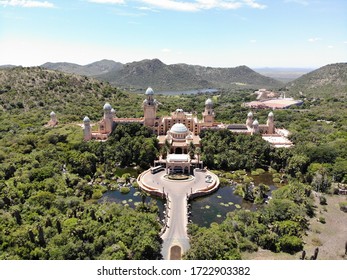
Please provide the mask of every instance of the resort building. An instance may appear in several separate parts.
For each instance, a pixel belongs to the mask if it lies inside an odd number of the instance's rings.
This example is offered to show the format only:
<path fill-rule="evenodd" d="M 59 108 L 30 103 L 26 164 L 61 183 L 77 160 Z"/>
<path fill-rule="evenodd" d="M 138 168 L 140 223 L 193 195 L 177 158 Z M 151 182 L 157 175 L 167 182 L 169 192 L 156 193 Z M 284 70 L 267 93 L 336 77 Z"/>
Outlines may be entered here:
<path fill-rule="evenodd" d="M 207 129 L 227 129 L 235 133 L 251 134 L 261 134 L 264 140 L 269 142 L 275 147 L 289 147 L 293 145 L 288 139 L 283 130 L 276 129 L 275 125 L 273 112 L 269 112 L 266 124 L 259 124 L 258 120 L 254 118 L 253 113 L 249 111 L 245 124 L 224 124 L 215 122 L 215 113 L 213 107 L 213 102 L 210 98 L 205 101 L 205 108 L 200 121 L 196 115 L 185 112 L 181 109 L 172 112 L 170 116 L 158 117 L 156 113 L 159 103 L 154 97 L 154 91 L 149 87 L 145 93 L 145 98 L 142 104 L 144 112 L 144 117 L 140 118 L 118 118 L 115 111 L 108 102 L 103 106 L 104 115 L 101 121 L 98 122 L 98 131 L 92 131 L 89 117 L 85 117 L 83 121 L 84 125 L 84 140 L 88 141 L 92 139 L 101 140 L 106 140 L 109 135 L 117 123 L 139 123 L 151 128 L 158 138 L 161 155 L 159 159 L 154 162 L 156 166 L 160 165 L 167 169 L 167 172 L 191 172 L 195 168 L 203 168 L 203 163 L 199 160 L 199 155 L 194 152 L 200 145 L 200 131 Z"/>
<path fill-rule="evenodd" d="M 299 106 L 303 104 L 303 100 L 295 100 L 292 98 L 272 98 L 270 99 L 260 100 L 248 102 L 249 103 L 244 103 L 243 106 L 246 107 L 256 109 L 270 109 L 274 110 L 279 109 L 287 109 L 293 106 Z"/>

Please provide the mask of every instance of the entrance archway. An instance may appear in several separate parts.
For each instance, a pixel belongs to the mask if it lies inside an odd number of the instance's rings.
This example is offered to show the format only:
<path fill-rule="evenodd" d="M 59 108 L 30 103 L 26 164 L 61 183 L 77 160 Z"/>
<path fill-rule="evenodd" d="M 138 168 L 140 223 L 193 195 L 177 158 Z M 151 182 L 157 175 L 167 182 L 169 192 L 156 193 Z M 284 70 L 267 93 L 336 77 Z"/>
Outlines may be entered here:
<path fill-rule="evenodd" d="M 175 154 L 182 154 L 183 153 L 182 148 L 178 147 L 175 149 Z"/>
<path fill-rule="evenodd" d="M 174 173 L 183 173 L 183 170 L 181 166 L 175 166 L 174 169 Z"/>
<path fill-rule="evenodd" d="M 182 250 L 180 246 L 176 245 L 170 248 L 170 260 L 181 260 L 181 252 Z"/>

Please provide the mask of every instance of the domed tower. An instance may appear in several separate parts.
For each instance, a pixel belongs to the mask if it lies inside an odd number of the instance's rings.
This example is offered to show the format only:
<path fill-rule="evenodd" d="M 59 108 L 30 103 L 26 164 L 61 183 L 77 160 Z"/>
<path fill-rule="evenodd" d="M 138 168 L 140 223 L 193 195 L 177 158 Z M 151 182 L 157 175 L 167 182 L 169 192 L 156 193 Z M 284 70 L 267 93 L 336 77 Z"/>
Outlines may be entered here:
<path fill-rule="evenodd" d="M 92 139 L 92 137 L 90 121 L 89 117 L 85 116 L 83 120 L 84 126 L 83 132 L 84 134 L 84 141 L 88 141 Z"/>
<path fill-rule="evenodd" d="M 103 119 L 105 127 L 104 126 L 105 133 L 110 133 L 112 131 L 113 119 L 112 112 L 112 108 L 110 104 L 106 102 L 103 108 L 104 112 L 104 117 Z"/>
<path fill-rule="evenodd" d="M 158 105 L 156 100 L 154 98 L 154 93 L 153 89 L 149 87 L 146 91 L 145 94 L 146 98 L 143 102 L 144 116 L 144 125 L 150 127 L 154 127 L 156 116 L 157 105 Z"/>
<path fill-rule="evenodd" d="M 252 125 L 253 129 L 252 130 L 252 134 L 258 134 L 259 132 L 259 124 L 258 120 L 254 120 L 253 124 Z"/>
<path fill-rule="evenodd" d="M 205 109 L 203 113 L 202 112 L 203 117 L 203 121 L 205 126 L 212 126 L 214 122 L 215 113 L 214 112 L 213 107 L 213 103 L 211 99 L 209 97 L 205 102 Z"/>
<path fill-rule="evenodd" d="M 250 131 L 252 129 L 253 121 L 253 113 L 251 112 L 249 112 L 247 116 L 246 125 L 248 130 Z"/>
<path fill-rule="evenodd" d="M 49 126 L 56 126 L 58 123 L 57 117 L 55 113 L 55 112 L 52 111 L 50 114 L 50 118 L 51 118 L 49 122 Z"/>
<path fill-rule="evenodd" d="M 275 134 L 274 118 L 274 116 L 273 112 L 271 112 L 268 114 L 267 125 L 268 127 L 267 134 Z"/>

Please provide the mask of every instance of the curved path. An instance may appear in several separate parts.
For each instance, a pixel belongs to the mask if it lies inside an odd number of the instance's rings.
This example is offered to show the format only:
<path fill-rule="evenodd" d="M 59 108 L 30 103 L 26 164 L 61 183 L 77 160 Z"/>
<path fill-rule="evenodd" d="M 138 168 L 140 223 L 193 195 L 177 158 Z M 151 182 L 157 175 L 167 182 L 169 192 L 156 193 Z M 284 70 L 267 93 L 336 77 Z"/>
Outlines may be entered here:
<path fill-rule="evenodd" d="M 188 216 L 188 212 L 187 208 L 188 204 L 188 198 L 193 198 L 195 197 L 209 194 L 217 189 L 219 185 L 219 178 L 214 174 L 208 171 L 196 171 L 193 179 L 184 181 L 178 180 L 169 180 L 164 177 L 165 171 L 158 172 L 157 174 L 152 174 L 149 170 L 141 173 L 137 180 L 141 188 L 145 191 L 152 194 L 161 196 L 165 195 L 167 202 L 165 225 L 163 229 L 162 239 L 163 239 L 162 253 L 164 260 L 177 259 L 177 256 L 171 256 L 171 251 L 177 251 L 177 247 L 177 246 L 181 248 L 180 252 L 183 254 L 190 248 L 189 239 L 187 232 Z M 205 175 L 211 175 L 212 181 L 207 183 L 205 180 Z M 175 248 L 176 250 L 171 250 L 171 248 Z"/>

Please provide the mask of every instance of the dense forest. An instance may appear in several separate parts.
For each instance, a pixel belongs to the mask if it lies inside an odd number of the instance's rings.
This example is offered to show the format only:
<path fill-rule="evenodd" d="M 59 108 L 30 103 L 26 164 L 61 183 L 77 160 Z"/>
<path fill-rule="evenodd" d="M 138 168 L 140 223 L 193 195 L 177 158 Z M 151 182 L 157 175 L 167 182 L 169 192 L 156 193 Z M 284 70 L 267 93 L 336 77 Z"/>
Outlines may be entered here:
<path fill-rule="evenodd" d="M 161 226 L 155 201 L 147 198 L 135 209 L 113 203 L 98 203 L 98 199 L 107 191 L 124 167 L 132 167 L 134 176 L 148 167 L 159 154 L 156 137 L 146 128 L 138 125 L 118 125 L 107 142 L 83 142 L 81 121 L 86 114 L 95 122 L 102 117 L 102 106 L 107 100 L 115 108 L 119 117 L 142 117 L 141 103 L 144 95 L 124 92 L 90 78 L 36 68 L 16 68 L 0 72 L 0 259 L 160 259 L 161 241 L 159 234 Z M 308 219 L 316 214 L 312 199 L 312 192 L 333 193 L 332 182 L 347 183 L 347 108 L 346 95 L 335 97 L 332 92 L 330 96 L 315 96 L 305 99 L 303 107 L 275 112 L 276 127 L 286 127 L 292 132 L 291 139 L 295 145 L 292 149 L 274 149 L 259 136 L 234 135 L 228 131 L 206 131 L 201 134 L 202 142 L 201 157 L 210 169 L 222 170 L 225 175 L 237 170 L 253 171 L 261 169 L 277 173 L 286 178 L 287 183 L 272 193 L 273 199 L 259 211 L 238 210 L 230 213 L 221 224 L 213 223 L 208 229 L 190 224 L 191 250 L 185 255 L 185 259 L 239 259 L 243 251 L 255 251 L 259 247 L 271 250 L 293 253 L 303 249 L 302 237 L 309 226 Z M 240 105 L 255 98 L 248 89 L 235 91 L 222 91 L 213 96 L 204 94 L 167 96 L 157 94 L 160 115 L 166 115 L 178 108 L 198 114 L 203 111 L 204 101 L 210 96 L 214 101 L 217 120 L 226 123 L 244 123 L 248 110 Z M 60 124 L 54 128 L 44 126 L 48 121 L 51 110 L 56 112 Z M 268 111 L 257 110 L 253 112 L 260 123 L 265 123 Z"/>

